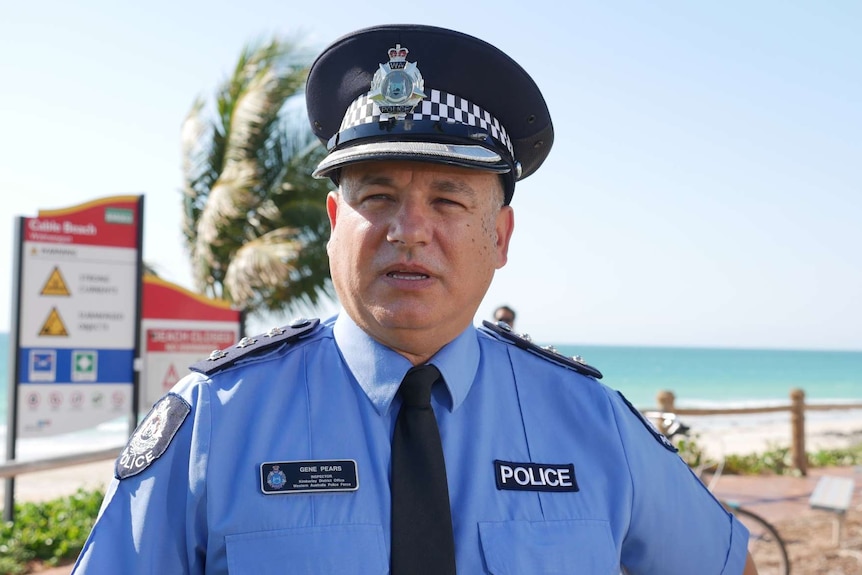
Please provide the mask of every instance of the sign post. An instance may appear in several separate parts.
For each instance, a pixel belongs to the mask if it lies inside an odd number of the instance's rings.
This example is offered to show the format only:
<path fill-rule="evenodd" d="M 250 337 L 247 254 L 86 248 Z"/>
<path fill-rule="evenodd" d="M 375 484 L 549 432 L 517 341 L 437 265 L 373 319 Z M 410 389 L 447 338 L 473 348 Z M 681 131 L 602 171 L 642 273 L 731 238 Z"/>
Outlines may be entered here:
<path fill-rule="evenodd" d="M 15 459 L 16 439 L 46 437 L 90 428 L 100 423 L 125 416 L 129 418 L 130 432 L 134 425 L 137 411 L 135 359 L 138 355 L 141 293 L 143 196 L 117 196 L 99 199 L 69 208 L 40 211 L 37 217 L 19 217 L 15 264 L 16 292 L 13 302 L 13 346 L 7 438 L 7 460 Z M 13 479 L 7 479 L 5 514 L 10 514 L 14 504 Z"/>

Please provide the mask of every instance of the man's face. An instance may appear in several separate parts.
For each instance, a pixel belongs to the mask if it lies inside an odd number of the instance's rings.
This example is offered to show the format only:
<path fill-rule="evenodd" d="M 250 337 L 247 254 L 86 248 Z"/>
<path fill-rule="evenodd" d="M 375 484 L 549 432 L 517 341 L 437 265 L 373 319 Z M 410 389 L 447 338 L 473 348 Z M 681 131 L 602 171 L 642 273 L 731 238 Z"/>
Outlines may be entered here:
<path fill-rule="evenodd" d="M 326 203 L 333 232 L 328 246 L 332 278 L 342 305 L 355 322 L 374 338 L 420 364 L 454 338 L 470 324 L 496 270 L 506 263 L 508 246 L 514 224 L 512 208 L 502 205 L 502 191 L 498 176 L 487 172 L 420 162 L 367 162 L 344 168 L 339 192 L 331 192 Z"/>

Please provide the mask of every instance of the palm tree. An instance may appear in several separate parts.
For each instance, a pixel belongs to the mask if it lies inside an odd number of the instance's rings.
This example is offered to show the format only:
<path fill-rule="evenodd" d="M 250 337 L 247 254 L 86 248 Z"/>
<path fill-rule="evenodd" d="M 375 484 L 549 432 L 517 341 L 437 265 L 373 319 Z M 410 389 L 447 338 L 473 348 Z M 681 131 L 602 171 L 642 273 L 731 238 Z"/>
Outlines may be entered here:
<path fill-rule="evenodd" d="M 266 43 L 246 46 L 232 74 L 215 93 L 215 112 L 207 114 L 205 99 L 196 99 L 184 123 L 182 131 L 184 186 L 184 233 L 191 258 L 196 288 L 202 293 L 234 302 L 249 314 L 275 312 L 283 315 L 309 310 L 332 291 L 325 245 L 330 232 L 324 204 L 329 182 L 311 178 L 310 173 L 325 152 L 308 127 L 302 97 L 310 59 L 294 41 L 274 39 Z"/>

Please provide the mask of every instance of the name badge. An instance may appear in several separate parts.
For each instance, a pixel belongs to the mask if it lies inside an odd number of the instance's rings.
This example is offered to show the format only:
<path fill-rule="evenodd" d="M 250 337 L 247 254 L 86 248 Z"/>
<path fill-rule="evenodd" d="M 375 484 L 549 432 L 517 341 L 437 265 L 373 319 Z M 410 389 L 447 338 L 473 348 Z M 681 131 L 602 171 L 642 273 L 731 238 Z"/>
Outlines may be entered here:
<path fill-rule="evenodd" d="M 313 493 L 357 491 L 358 487 L 357 466 L 355 460 L 314 460 L 307 461 L 267 462 L 261 464 L 260 469 L 261 490 L 265 494 Z"/>
<path fill-rule="evenodd" d="M 498 490 L 510 490 L 560 492 L 575 492 L 579 491 L 575 475 L 574 464 L 566 464 L 517 463 L 495 460 L 496 485 Z"/>

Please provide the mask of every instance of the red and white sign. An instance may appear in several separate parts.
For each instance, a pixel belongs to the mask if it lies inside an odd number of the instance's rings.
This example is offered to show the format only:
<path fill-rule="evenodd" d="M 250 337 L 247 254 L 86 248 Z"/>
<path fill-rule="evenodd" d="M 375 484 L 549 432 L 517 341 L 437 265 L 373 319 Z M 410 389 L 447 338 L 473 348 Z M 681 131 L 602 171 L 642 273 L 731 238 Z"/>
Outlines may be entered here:
<path fill-rule="evenodd" d="M 241 312 L 232 308 L 227 301 L 210 299 L 154 276 L 144 276 L 142 326 L 143 358 L 140 382 L 140 407 L 144 412 L 188 373 L 188 366 L 208 356 L 214 350 L 230 347 L 239 340 L 241 332 Z"/>
<path fill-rule="evenodd" d="M 17 410 L 10 420 L 15 422 L 15 438 L 45 437 L 89 428 L 131 413 L 138 325 L 139 275 L 141 251 L 143 200 L 142 196 L 114 196 L 62 209 L 39 211 L 37 217 L 18 217 L 18 263 L 13 277 L 21 279 L 17 291 L 15 349 L 15 401 L 9 408 Z"/>

